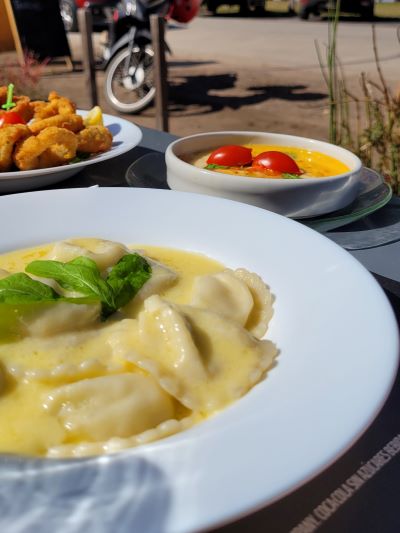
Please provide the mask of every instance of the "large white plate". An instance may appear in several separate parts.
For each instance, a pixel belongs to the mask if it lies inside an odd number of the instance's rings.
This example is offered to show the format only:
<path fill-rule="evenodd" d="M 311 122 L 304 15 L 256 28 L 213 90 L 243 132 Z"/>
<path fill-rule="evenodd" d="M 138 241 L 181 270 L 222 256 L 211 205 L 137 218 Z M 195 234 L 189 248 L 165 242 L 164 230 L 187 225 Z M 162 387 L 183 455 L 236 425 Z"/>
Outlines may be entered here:
<path fill-rule="evenodd" d="M 76 163 L 72 163 L 64 166 L 25 171 L 0 172 L 0 193 L 5 193 L 30 190 L 59 182 L 72 176 L 82 170 L 88 165 L 100 162 L 112 158 L 116 157 L 128 151 L 138 145 L 142 138 L 142 133 L 139 127 L 128 121 L 108 114 L 103 114 L 104 125 L 107 126 L 113 135 L 113 142 L 111 150 L 104 153 L 93 156 L 83 161 Z M 87 115 L 87 111 L 78 110 L 77 113 L 83 116 Z"/>
<path fill-rule="evenodd" d="M 274 501 L 299 486 L 333 462 L 365 431 L 381 408 L 392 385 L 398 363 L 398 340 L 395 319 L 385 295 L 371 275 L 349 254 L 321 235 L 298 223 L 258 208 L 214 197 L 147 189 L 100 188 L 46 191 L 0 197 L 0 225 L 5 228 L 0 237 L 0 252 L 75 236 L 95 236 L 130 243 L 160 245 L 202 252 L 234 268 L 243 266 L 260 274 L 270 286 L 276 298 L 274 315 L 267 337 L 277 344 L 280 352 L 275 366 L 264 380 L 238 402 L 209 420 L 187 431 L 158 442 L 108 457 L 68 462 L 0 460 L 0 498 L 7 526 L 14 523 L 16 532 L 24 530 L 65 531 L 172 533 L 197 531 L 227 522 Z"/>

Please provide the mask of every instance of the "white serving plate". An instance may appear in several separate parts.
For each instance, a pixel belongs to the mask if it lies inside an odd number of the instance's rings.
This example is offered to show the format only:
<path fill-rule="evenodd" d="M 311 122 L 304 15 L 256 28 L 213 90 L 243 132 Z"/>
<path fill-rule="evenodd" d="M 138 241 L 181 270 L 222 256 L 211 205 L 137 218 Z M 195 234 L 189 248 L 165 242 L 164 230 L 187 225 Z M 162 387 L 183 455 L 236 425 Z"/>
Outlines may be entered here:
<path fill-rule="evenodd" d="M 113 144 L 109 151 L 93 156 L 77 163 L 73 163 L 62 166 L 26 171 L 0 172 L 0 193 L 6 193 L 30 190 L 60 182 L 76 174 L 87 166 L 107 160 L 118 156 L 130 150 L 140 143 L 142 136 L 142 132 L 139 127 L 128 121 L 115 116 L 104 114 L 103 117 L 104 125 L 107 126 L 113 135 Z M 85 117 L 89 111 L 77 110 L 77 114 L 81 115 Z"/>
<path fill-rule="evenodd" d="M 14 524 L 14 531 L 84 531 L 88 532 L 133 531 L 151 533 L 185 533 L 199 531 L 229 522 L 263 507 L 294 490 L 327 467 L 348 449 L 369 426 L 380 410 L 392 386 L 398 365 L 398 332 L 393 312 L 383 292 L 372 276 L 351 255 L 318 233 L 294 221 L 255 207 L 215 197 L 161 190 L 117 188 L 96 188 L 44 191 L 0 197 L 0 223 L 4 229 L 0 238 L 0 252 L 71 237 L 90 236 L 116 240 L 126 243 L 158 245 L 202 252 L 233 268 L 244 267 L 261 275 L 275 294 L 274 315 L 267 335 L 279 348 L 277 362 L 266 378 L 239 401 L 207 421 L 172 437 L 108 457 L 65 461 L 37 460 L 0 457 L 0 500 L 7 511 L 0 518 L 0 526 Z"/>

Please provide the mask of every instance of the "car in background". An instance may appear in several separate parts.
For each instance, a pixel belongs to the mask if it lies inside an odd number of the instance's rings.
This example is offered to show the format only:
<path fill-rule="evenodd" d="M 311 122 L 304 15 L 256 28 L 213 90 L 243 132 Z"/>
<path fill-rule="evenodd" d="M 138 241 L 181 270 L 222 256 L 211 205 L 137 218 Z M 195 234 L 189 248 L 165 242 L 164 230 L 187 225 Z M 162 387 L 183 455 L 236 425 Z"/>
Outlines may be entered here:
<path fill-rule="evenodd" d="M 93 19 L 93 29 L 96 31 L 101 31 L 109 27 L 111 9 L 117 6 L 118 1 L 106 0 L 59 0 L 61 15 L 66 31 L 78 31 L 77 9 L 82 8 L 91 8 Z"/>
<path fill-rule="evenodd" d="M 215 15 L 219 6 L 224 5 L 239 5 L 240 14 L 244 15 L 248 15 L 261 16 L 265 14 L 265 0 L 205 0 L 205 4 L 208 10 L 211 14 Z"/>
<path fill-rule="evenodd" d="M 336 2 L 333 0 L 289 0 L 289 10 L 297 13 L 300 18 L 304 20 L 308 19 L 311 14 L 314 15 L 319 16 L 324 12 L 336 9 Z M 341 12 L 350 13 L 354 13 L 360 15 L 363 20 L 372 20 L 374 17 L 374 0 L 341 0 L 340 7 Z"/>

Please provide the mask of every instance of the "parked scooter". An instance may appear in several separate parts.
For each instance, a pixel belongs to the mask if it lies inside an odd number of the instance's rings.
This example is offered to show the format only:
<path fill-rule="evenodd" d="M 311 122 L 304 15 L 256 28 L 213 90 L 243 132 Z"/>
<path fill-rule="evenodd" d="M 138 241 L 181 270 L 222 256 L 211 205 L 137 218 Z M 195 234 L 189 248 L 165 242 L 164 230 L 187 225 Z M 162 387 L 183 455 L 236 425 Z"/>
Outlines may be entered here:
<path fill-rule="evenodd" d="M 150 27 L 150 15 L 154 14 L 182 22 L 188 22 L 197 14 L 202 0 L 124 0 L 114 12 L 113 21 L 109 29 L 108 45 L 105 50 L 105 80 L 104 87 L 106 99 L 113 108 L 122 113 L 137 113 L 141 111 L 151 103 L 155 96 L 155 90 L 153 68 L 154 52 Z M 168 45 L 165 43 L 166 50 L 169 51 Z"/>

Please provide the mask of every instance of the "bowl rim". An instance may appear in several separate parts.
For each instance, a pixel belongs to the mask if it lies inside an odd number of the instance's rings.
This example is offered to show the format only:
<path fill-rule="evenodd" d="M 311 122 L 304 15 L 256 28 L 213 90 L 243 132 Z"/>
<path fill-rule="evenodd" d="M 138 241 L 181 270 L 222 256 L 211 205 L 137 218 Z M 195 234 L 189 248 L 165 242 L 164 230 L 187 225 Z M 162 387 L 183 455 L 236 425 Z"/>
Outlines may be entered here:
<path fill-rule="evenodd" d="M 205 132 L 182 137 L 170 143 L 167 147 L 165 153 L 165 158 L 167 166 L 170 159 L 183 168 L 194 168 L 199 171 L 199 175 L 214 177 L 218 176 L 222 182 L 242 184 L 246 183 L 261 184 L 265 184 L 271 181 L 275 184 L 292 183 L 303 187 L 307 184 L 334 182 L 347 178 L 360 172 L 363 166 L 361 159 L 351 151 L 347 149 L 329 142 L 307 137 L 281 133 L 243 130 L 224 130 L 212 132 Z M 258 177 L 246 176 L 217 172 L 207 169 L 203 169 L 185 161 L 175 154 L 174 149 L 181 143 L 189 140 L 198 138 L 217 137 L 223 135 L 241 135 L 245 136 L 268 135 L 283 139 L 295 139 L 298 141 L 305 141 L 308 143 L 316 143 L 323 146 L 332 147 L 345 154 L 354 160 L 355 168 L 351 169 L 347 172 L 321 178 L 315 177 L 305 177 L 301 179 L 289 180 L 286 178 L 274 178 L 271 180 L 266 180 Z M 194 176 L 187 181 L 193 181 Z"/>

